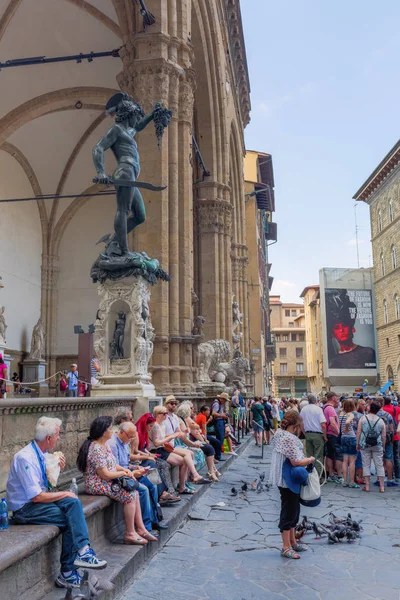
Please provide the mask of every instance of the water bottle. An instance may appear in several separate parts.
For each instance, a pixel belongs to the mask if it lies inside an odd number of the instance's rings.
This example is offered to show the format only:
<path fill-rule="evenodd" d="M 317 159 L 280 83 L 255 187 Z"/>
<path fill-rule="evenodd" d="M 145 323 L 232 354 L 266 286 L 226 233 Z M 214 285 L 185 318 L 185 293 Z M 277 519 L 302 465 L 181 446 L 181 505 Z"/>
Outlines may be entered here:
<path fill-rule="evenodd" d="M 0 503 L 0 530 L 7 530 L 9 527 L 8 509 L 8 505 L 6 499 L 7 498 L 2 498 L 1 502 Z"/>
<path fill-rule="evenodd" d="M 71 486 L 70 486 L 69 490 L 77 496 L 78 496 L 78 486 L 76 482 L 76 478 L 72 478 Z"/>

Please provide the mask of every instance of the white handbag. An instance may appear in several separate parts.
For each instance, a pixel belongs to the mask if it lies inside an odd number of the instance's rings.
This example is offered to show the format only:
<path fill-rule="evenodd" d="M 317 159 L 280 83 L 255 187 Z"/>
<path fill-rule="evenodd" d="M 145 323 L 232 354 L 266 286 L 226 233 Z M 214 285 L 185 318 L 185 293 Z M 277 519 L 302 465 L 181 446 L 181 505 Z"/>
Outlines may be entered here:
<path fill-rule="evenodd" d="M 318 470 L 314 467 L 310 474 L 309 472 L 308 479 L 308 485 L 301 486 L 300 496 L 300 500 L 301 504 L 307 506 L 314 507 L 320 504 L 321 500 L 321 488 L 319 475 Z"/>

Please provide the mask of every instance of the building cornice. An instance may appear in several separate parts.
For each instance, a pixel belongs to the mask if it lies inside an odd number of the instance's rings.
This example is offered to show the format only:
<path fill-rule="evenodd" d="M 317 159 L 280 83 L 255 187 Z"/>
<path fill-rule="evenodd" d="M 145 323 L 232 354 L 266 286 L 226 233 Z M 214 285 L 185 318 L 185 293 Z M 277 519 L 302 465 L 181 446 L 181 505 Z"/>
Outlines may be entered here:
<path fill-rule="evenodd" d="M 240 106 L 241 115 L 244 127 L 246 127 L 250 121 L 250 112 L 251 108 L 250 95 L 250 82 L 246 54 L 240 5 L 240 0 L 224 0 L 226 3 L 226 11 L 232 60 L 234 65 L 236 90 Z"/>
<path fill-rule="evenodd" d="M 389 152 L 353 197 L 353 199 L 363 201 L 369 203 L 374 195 L 379 190 L 390 175 L 400 164 L 400 139 Z"/>

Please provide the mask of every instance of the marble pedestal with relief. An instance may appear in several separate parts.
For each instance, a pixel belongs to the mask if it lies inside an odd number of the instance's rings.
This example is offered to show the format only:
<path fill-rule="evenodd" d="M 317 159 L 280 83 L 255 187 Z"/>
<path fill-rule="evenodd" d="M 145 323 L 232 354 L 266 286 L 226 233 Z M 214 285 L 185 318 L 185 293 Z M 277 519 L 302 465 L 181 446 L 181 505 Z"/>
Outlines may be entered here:
<path fill-rule="evenodd" d="M 141 276 L 134 276 L 114 281 L 107 280 L 97 286 L 100 299 L 99 308 L 95 325 L 94 340 L 94 349 L 101 367 L 98 386 L 93 386 L 91 395 L 96 397 L 115 396 L 136 397 L 134 416 L 136 419 L 149 410 L 149 399 L 155 398 L 155 390 L 148 367 L 153 351 L 154 330 L 151 323 L 149 304 L 151 294 L 150 289 L 150 283 Z M 126 314 L 123 348 L 123 357 L 116 359 L 111 358 L 112 351 L 111 347 L 115 329 L 115 323 L 121 311 Z"/>

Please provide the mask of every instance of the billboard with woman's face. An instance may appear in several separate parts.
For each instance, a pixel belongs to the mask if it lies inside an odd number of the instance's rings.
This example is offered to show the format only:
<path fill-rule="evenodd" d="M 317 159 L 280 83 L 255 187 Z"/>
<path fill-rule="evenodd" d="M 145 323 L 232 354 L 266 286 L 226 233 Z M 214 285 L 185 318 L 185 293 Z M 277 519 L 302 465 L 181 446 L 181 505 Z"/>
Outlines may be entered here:
<path fill-rule="evenodd" d="M 372 291 L 368 289 L 325 288 L 325 311 L 328 359 L 328 369 L 364 370 L 377 368 L 376 359 L 372 297 Z"/>

